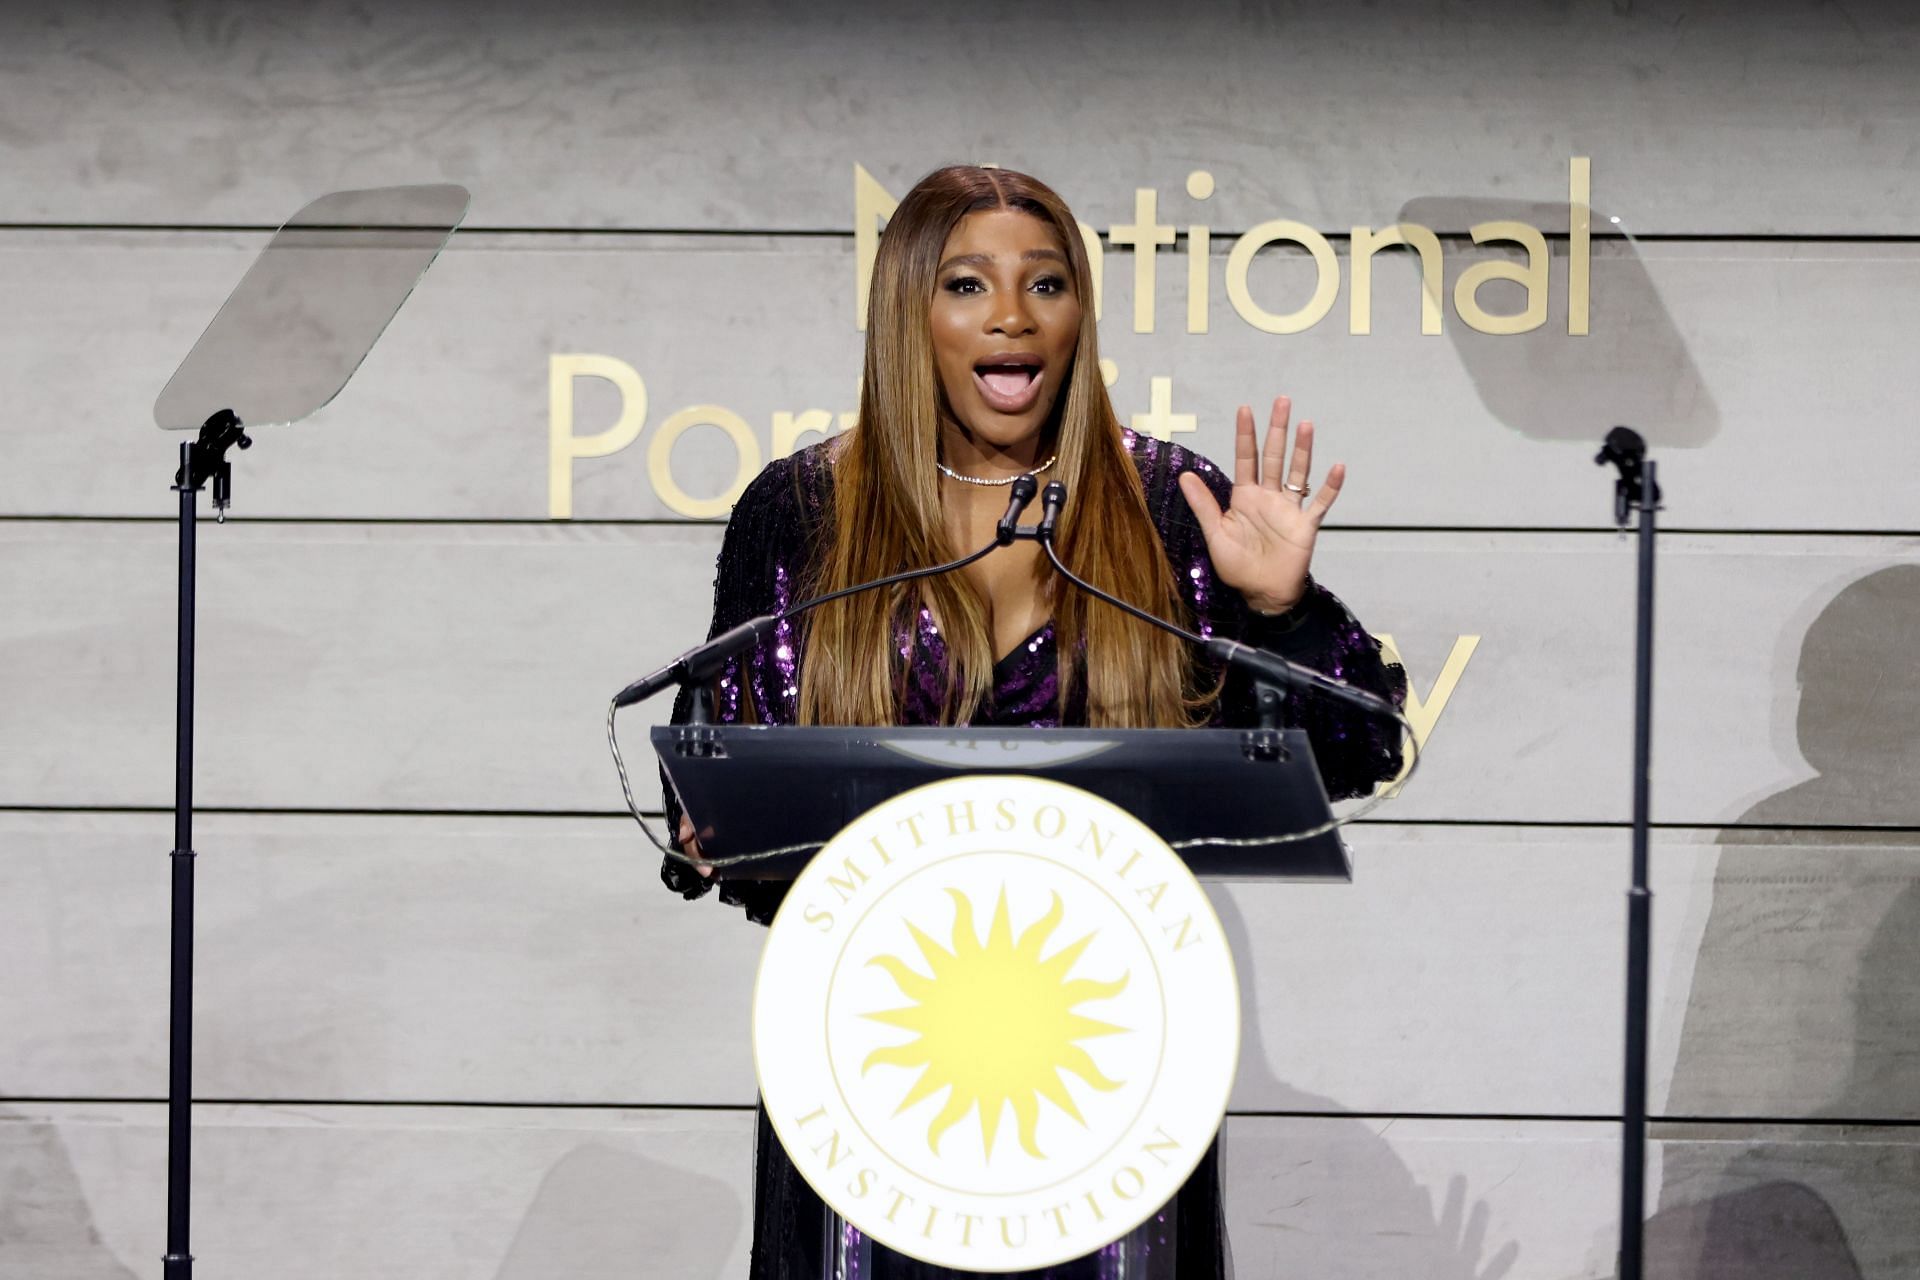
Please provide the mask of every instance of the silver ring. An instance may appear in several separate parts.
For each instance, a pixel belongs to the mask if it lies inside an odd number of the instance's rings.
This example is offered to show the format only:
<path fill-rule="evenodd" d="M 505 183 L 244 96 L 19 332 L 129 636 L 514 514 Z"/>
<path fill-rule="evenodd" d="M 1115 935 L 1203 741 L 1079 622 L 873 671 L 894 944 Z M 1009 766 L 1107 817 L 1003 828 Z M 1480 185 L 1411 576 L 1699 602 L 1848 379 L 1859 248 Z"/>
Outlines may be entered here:
<path fill-rule="evenodd" d="M 1310 486 L 1304 485 L 1296 485 L 1284 482 L 1282 486 L 1286 491 L 1296 494 L 1304 501 L 1310 492 Z"/>

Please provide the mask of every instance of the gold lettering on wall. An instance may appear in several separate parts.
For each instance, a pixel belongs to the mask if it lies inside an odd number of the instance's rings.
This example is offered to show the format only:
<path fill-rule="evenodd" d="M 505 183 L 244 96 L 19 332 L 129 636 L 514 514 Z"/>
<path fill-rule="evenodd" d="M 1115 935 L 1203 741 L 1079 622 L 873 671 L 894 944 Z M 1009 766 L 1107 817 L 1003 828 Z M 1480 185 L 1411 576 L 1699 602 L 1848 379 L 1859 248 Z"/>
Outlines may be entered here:
<path fill-rule="evenodd" d="M 1489 221 L 1469 228 L 1475 244 L 1508 240 L 1526 246 L 1529 264 L 1525 267 L 1500 259 L 1476 263 L 1464 270 L 1455 284 L 1455 308 L 1468 327 L 1487 334 L 1513 335 L 1537 329 L 1545 323 L 1548 291 L 1548 255 L 1545 237 L 1536 229 L 1517 221 Z M 1521 312 L 1501 316 L 1484 310 L 1477 301 L 1477 290 L 1483 283 L 1495 280 L 1508 280 L 1521 284 L 1527 299 Z"/>
<path fill-rule="evenodd" d="M 1189 225 L 1187 244 L 1188 262 L 1187 297 L 1188 303 L 1187 332 L 1195 334 L 1207 333 L 1209 325 L 1210 281 L 1210 228 L 1206 224 Z M 1197 170 L 1187 175 L 1186 188 L 1189 197 L 1197 201 L 1209 200 L 1215 188 L 1213 174 L 1203 170 Z"/>
<path fill-rule="evenodd" d="M 766 456 L 785 457 L 812 439 L 852 428 L 856 413 L 823 409 L 775 412 L 765 436 L 719 405 L 694 405 L 668 417 L 645 450 L 648 473 L 661 503 L 680 515 L 722 516 Z M 549 356 L 549 517 L 572 518 L 575 462 L 618 453 L 639 440 L 649 406 L 642 376 L 622 359 L 602 354 L 560 353 Z M 1225 264 L 1226 294 L 1235 312 L 1253 329 L 1272 334 L 1299 333 L 1322 321 L 1336 303 L 1342 276 L 1338 257 L 1326 236 L 1299 220 L 1277 219 L 1259 223 L 1235 241 Z M 1528 224 L 1509 220 L 1483 222 L 1470 228 L 1475 245 L 1506 241 L 1526 248 L 1525 265 L 1503 259 L 1472 263 L 1456 280 L 1451 299 L 1462 322 L 1485 334 L 1521 334 L 1544 326 L 1549 300 L 1549 257 L 1545 234 Z M 1351 227 L 1350 333 L 1360 337 L 1372 333 L 1373 263 L 1380 250 L 1401 246 L 1418 255 L 1421 277 L 1421 334 L 1441 334 L 1446 300 L 1442 243 L 1432 228 L 1401 222 L 1384 228 Z M 1177 243 L 1173 225 L 1161 222 L 1155 188 L 1135 189 L 1134 221 L 1111 227 L 1112 246 L 1134 251 L 1133 328 L 1151 334 L 1156 325 L 1155 258 L 1160 247 Z M 1588 335 L 1591 309 L 1591 162 L 1577 155 L 1569 160 L 1568 335 Z M 673 445 L 680 435 L 698 426 L 717 428 L 732 442 L 739 465 L 733 481 L 721 494 L 696 498 L 676 483 L 672 468 Z M 865 330 L 867 298 L 881 231 L 899 203 L 864 166 L 854 163 L 855 325 Z M 1313 260 L 1316 278 L 1311 294 L 1297 310 L 1276 313 L 1254 299 L 1249 277 L 1259 251 L 1281 240 L 1299 244 Z M 1210 332 L 1212 227 L 1196 219 L 1186 227 L 1187 334 Z M 1171 376 L 1148 375 L 1148 410 L 1130 417 L 1134 428 L 1165 440 L 1197 429 L 1197 415 L 1175 412 Z M 580 378 L 600 378 L 614 385 L 621 399 L 614 422 L 600 430 L 577 433 L 575 393 Z M 1526 299 L 1519 312 L 1498 315 L 1481 306 L 1479 287 L 1497 279 L 1518 284 Z M 1096 319 L 1101 313 L 1107 249 L 1094 226 L 1077 224 L 1089 257 Z M 1196 169 L 1185 177 L 1185 195 L 1197 203 L 1217 194 L 1213 173 Z M 1119 370 L 1112 360 L 1101 360 L 1101 376 L 1109 389 L 1118 385 Z"/>
<path fill-rule="evenodd" d="M 1095 319 L 1099 320 L 1103 313 L 1104 271 L 1104 250 L 1098 230 L 1082 220 L 1077 223 L 1088 256 L 1092 287 Z"/>
<path fill-rule="evenodd" d="M 1376 231 L 1364 226 L 1353 226 L 1351 236 L 1350 334 L 1367 335 L 1371 333 L 1372 269 L 1373 254 L 1381 248 L 1399 245 L 1411 246 L 1419 256 L 1422 280 L 1421 299 L 1421 331 L 1425 336 L 1442 334 L 1442 307 L 1444 291 L 1442 280 L 1442 250 L 1438 237 L 1432 230 L 1418 224 L 1402 223 Z"/>
<path fill-rule="evenodd" d="M 1173 413 L 1172 378 L 1167 376 L 1152 376 L 1149 380 L 1149 408 L 1147 413 L 1131 415 L 1130 425 L 1134 431 L 1152 436 L 1163 441 L 1172 441 L 1175 433 L 1189 433 L 1197 431 L 1197 415 Z"/>
<path fill-rule="evenodd" d="M 868 318 L 868 298 L 874 261 L 877 251 L 881 227 L 897 207 L 898 201 L 857 161 L 854 166 L 855 238 L 856 255 L 855 300 L 856 329 L 865 332 Z"/>
<path fill-rule="evenodd" d="M 1226 292 L 1236 311 L 1250 325 L 1264 332 L 1276 334 L 1298 333 L 1312 327 L 1330 311 L 1338 292 L 1339 268 L 1333 249 L 1325 237 L 1306 224 L 1290 219 L 1276 219 L 1256 225 L 1235 243 L 1226 266 Z M 1275 314 L 1253 301 L 1248 285 L 1248 274 L 1254 257 L 1262 247 L 1288 239 L 1308 249 L 1317 267 L 1317 285 L 1307 304 L 1292 312 Z"/>
<path fill-rule="evenodd" d="M 1249 326 L 1266 333 L 1293 334 L 1313 327 L 1331 311 L 1340 286 L 1339 259 L 1324 234 L 1297 220 L 1279 219 L 1259 223 L 1235 241 L 1227 262 L 1227 294 L 1236 312 Z M 1462 320 L 1477 331 L 1499 335 L 1526 333 L 1543 325 L 1549 292 L 1546 241 L 1541 230 L 1515 220 L 1483 222 L 1469 229 L 1475 244 L 1509 240 L 1529 250 L 1525 267 L 1499 260 L 1471 264 L 1454 287 L 1453 300 Z M 1422 281 L 1421 333 L 1441 334 L 1445 293 L 1442 278 L 1443 250 L 1436 232 L 1419 224 L 1403 223 L 1377 230 L 1362 225 L 1351 228 L 1352 286 L 1350 301 L 1350 334 L 1371 334 L 1371 258 L 1380 249 L 1403 245 L 1419 253 Z M 1156 332 L 1157 250 L 1177 242 L 1174 226 L 1159 221 L 1157 189 L 1136 187 L 1134 221 L 1111 226 L 1107 235 L 1114 249 L 1131 249 L 1134 260 L 1133 330 L 1139 333 Z M 1577 155 L 1569 160 L 1569 261 L 1567 311 L 1569 336 L 1588 335 L 1591 305 L 1591 158 Z M 1319 274 L 1312 296 L 1298 310 L 1276 314 L 1254 301 L 1248 281 L 1250 267 L 1259 250 L 1284 239 L 1298 243 L 1312 255 Z M 872 267 L 882 226 L 898 203 L 863 166 L 854 165 L 856 326 L 864 331 Z M 1187 228 L 1187 333 L 1210 332 L 1210 226 L 1196 221 Z M 1494 279 L 1519 283 L 1527 298 L 1520 312 L 1508 315 L 1489 312 L 1479 303 L 1478 287 Z M 1105 252 L 1098 231 L 1084 222 L 1078 224 L 1091 262 L 1096 320 L 1102 316 Z M 1213 174 L 1197 169 L 1186 176 L 1186 194 L 1196 202 L 1210 200 L 1217 190 Z"/>
<path fill-rule="evenodd" d="M 1425 751 L 1437 722 L 1455 691 L 1481 639 L 1480 635 L 1460 635 L 1456 639 L 1436 678 L 1424 698 L 1420 695 L 1412 671 L 1408 670 L 1405 712 L 1420 750 Z M 1386 660 L 1405 665 L 1391 634 L 1376 634 Z M 1405 780 L 1410 760 L 1397 777 L 1381 786 L 1380 790 L 1389 796 L 1397 795 Z"/>
<path fill-rule="evenodd" d="M 646 417 L 647 399 L 644 383 L 635 368 L 614 357 L 594 354 L 556 354 L 549 357 L 549 518 L 571 519 L 574 459 L 608 456 L 625 448 L 636 440 Z M 579 377 L 599 377 L 612 383 L 620 390 L 621 406 L 613 426 L 586 436 L 574 435 L 574 383 Z"/>
<path fill-rule="evenodd" d="M 1151 187 L 1136 188 L 1134 220 L 1132 224 L 1117 224 L 1110 228 L 1109 237 L 1114 245 L 1134 248 L 1133 330 L 1137 333 L 1153 333 L 1155 324 L 1156 274 L 1155 268 L 1158 246 L 1175 244 L 1176 234 L 1174 226 L 1159 223 L 1157 211 L 1157 191 Z"/>
<path fill-rule="evenodd" d="M 717 405 L 704 404 L 686 407 L 669 416 L 655 433 L 648 447 L 647 460 L 650 481 L 664 503 L 677 513 L 694 518 L 724 516 L 764 464 L 759 443 L 750 426 L 735 413 Z M 672 446 L 684 432 L 700 426 L 719 427 L 730 439 L 738 456 L 735 478 L 722 493 L 707 499 L 693 498 L 678 485 L 671 471 Z"/>
<path fill-rule="evenodd" d="M 1570 336 L 1587 336 L 1589 331 L 1591 227 L 1590 185 L 1590 157 L 1572 157 L 1570 164 L 1569 193 L 1569 251 L 1568 332 Z"/>
<path fill-rule="evenodd" d="M 835 418 L 831 411 L 820 409 L 812 409 L 796 414 L 784 411 L 775 412 L 772 417 L 772 456 L 776 458 L 786 457 L 796 451 L 802 438 L 810 434 L 816 434 L 825 437 L 835 433 Z M 842 415 L 851 419 L 852 414 Z"/>

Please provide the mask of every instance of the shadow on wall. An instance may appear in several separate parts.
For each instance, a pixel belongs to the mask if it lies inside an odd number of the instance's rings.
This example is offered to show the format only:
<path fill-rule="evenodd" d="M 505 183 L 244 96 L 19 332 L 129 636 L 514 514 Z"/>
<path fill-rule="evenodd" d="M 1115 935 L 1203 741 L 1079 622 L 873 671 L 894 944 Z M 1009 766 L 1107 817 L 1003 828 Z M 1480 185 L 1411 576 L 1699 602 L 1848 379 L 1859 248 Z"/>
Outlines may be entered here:
<path fill-rule="evenodd" d="M 1420 1184 L 1373 1125 L 1358 1119 L 1315 1119 L 1311 1150 L 1295 1158 L 1269 1149 L 1257 1160 L 1238 1161 L 1231 1133 L 1222 1143 L 1222 1165 L 1234 1273 L 1243 1277 L 1312 1276 L 1319 1280 L 1368 1280 L 1388 1276 L 1441 1280 L 1501 1280 L 1511 1272 L 1520 1253 L 1517 1242 L 1497 1247 L 1486 1239 L 1489 1210 L 1483 1202 L 1467 1207 L 1469 1189 L 1464 1178 L 1451 1179 L 1443 1203 L 1436 1204 L 1433 1191 Z M 1259 1030 L 1260 993 L 1252 966 L 1239 966 L 1244 1027 L 1236 1088 L 1268 1100 L 1276 1111 L 1339 1113 L 1345 1109 L 1331 1099 L 1300 1091 L 1278 1080 L 1265 1054 Z M 1236 956 L 1252 954 L 1246 922 L 1230 893 L 1209 894 Z"/>
<path fill-rule="evenodd" d="M 1755 804 L 1723 835 L 1712 903 L 1691 986 L 1667 1112 L 1675 1116 L 1800 1116 L 1828 1123 L 1755 1126 L 1661 1124 L 1662 1185 L 1659 1209 L 1648 1225 L 1648 1275 L 1677 1280 L 1829 1280 L 1920 1275 L 1920 1145 L 1910 1131 L 1851 1132 L 1840 1120 L 1920 1119 L 1920 835 L 1910 831 L 1808 831 L 1819 824 L 1920 828 L 1920 673 L 1912 649 L 1920 630 L 1920 565 L 1880 569 L 1844 588 L 1809 627 L 1799 657 L 1797 736 L 1803 756 L 1820 774 Z"/>
<path fill-rule="evenodd" d="M 94 1224 L 93 1214 L 56 1126 L 0 1107 L 0 1276 L 53 1280 L 133 1280 L 134 1274 L 103 1243 Z"/>
<path fill-rule="evenodd" d="M 1526 258 L 1521 247 L 1500 241 L 1477 247 L 1464 238 L 1446 241 L 1442 262 L 1444 329 L 1488 412 L 1525 438 L 1591 441 L 1619 422 L 1634 426 L 1656 447 L 1694 448 L 1707 444 L 1721 427 L 1717 408 L 1633 241 L 1610 232 L 1606 214 L 1595 210 L 1588 336 L 1568 338 L 1567 240 L 1549 241 L 1553 278 L 1544 325 L 1522 335 L 1483 334 L 1462 322 L 1453 307 L 1454 287 L 1466 268 L 1510 251 Z M 1400 220 L 1428 227 L 1463 228 L 1490 221 L 1516 220 L 1535 227 L 1565 227 L 1567 205 L 1437 196 L 1411 200 L 1401 209 Z M 1488 283 L 1478 291 L 1482 306 L 1496 313 L 1519 313 L 1525 301 L 1517 283 Z M 1417 265 L 1409 251 L 1397 250 L 1389 255 Z"/>
<path fill-rule="evenodd" d="M 746 1219 L 739 1197 L 731 1185 L 598 1143 L 588 1143 L 565 1155 L 544 1177 L 498 1271 L 496 1280 L 610 1280 L 657 1276 L 686 1280 L 732 1280 L 725 1269 L 734 1254 Z"/>

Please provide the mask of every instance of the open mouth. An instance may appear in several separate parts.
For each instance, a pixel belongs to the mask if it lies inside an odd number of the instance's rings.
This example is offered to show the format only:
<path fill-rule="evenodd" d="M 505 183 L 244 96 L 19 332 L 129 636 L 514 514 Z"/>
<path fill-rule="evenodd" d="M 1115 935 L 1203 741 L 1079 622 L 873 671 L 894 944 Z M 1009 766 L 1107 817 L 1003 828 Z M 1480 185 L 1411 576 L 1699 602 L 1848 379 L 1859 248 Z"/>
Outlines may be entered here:
<path fill-rule="evenodd" d="M 1021 353 L 1002 353 L 975 363 L 974 372 L 975 380 L 983 398 L 990 407 L 1001 413 L 1021 413 L 1032 407 L 1038 398 L 1043 374 L 1043 363 L 1038 356 Z"/>

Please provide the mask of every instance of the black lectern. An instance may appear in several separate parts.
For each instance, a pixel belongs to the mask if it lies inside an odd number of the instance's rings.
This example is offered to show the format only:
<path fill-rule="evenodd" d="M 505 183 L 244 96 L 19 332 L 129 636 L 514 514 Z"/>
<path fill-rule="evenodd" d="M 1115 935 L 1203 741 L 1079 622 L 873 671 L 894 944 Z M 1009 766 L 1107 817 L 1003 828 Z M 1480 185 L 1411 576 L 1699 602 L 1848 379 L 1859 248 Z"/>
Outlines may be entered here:
<path fill-rule="evenodd" d="M 699 835 L 702 854 L 734 878 L 793 880 L 819 849 L 872 808 L 921 786 L 966 775 L 1026 775 L 1072 786 L 1117 805 L 1161 837 L 1197 876 L 1346 882 L 1352 869 L 1304 730 L 1275 728 L 1156 729 L 888 727 L 870 728 L 704 724 L 656 726 L 651 739 L 670 783 Z M 1074 1264 L 1070 1274 L 1110 1280 L 1172 1280 L 1174 1216 L 1159 1214 Z M 823 1280 L 874 1274 L 876 1243 L 827 1207 L 823 1222 Z M 978 1273 L 916 1263 L 912 1274 L 956 1280 Z"/>
<path fill-rule="evenodd" d="M 736 878 L 791 879 L 815 852 L 860 813 L 908 789 L 956 776 L 987 773 L 1040 776 L 1093 793 L 1127 810 L 1160 835 L 1199 877 L 1350 881 L 1351 867 L 1305 733 L 1299 729 L 1149 729 L 889 727 L 876 728 L 689 724 L 654 727 L 651 740 L 672 786 L 695 825 L 704 854 Z"/>

